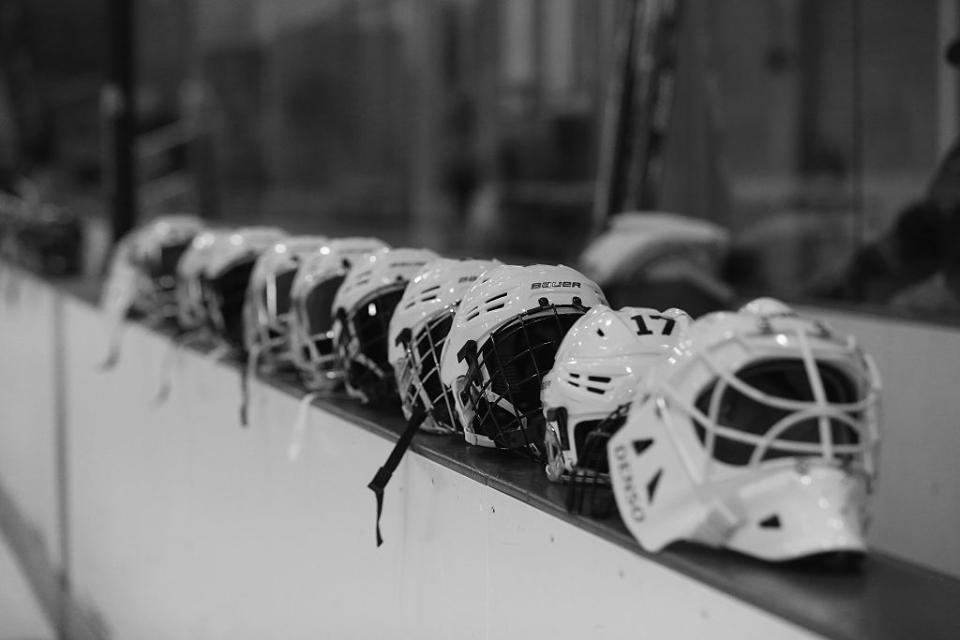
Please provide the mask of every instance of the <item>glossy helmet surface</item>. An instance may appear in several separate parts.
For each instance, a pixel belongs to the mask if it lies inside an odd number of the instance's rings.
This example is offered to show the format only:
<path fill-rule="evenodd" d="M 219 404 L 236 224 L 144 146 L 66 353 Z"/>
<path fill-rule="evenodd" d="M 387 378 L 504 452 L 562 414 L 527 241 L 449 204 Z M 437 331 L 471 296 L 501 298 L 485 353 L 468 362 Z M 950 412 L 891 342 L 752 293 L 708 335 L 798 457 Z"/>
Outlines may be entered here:
<path fill-rule="evenodd" d="M 879 438 L 877 422 L 880 382 L 876 369 L 851 336 L 840 335 L 816 320 L 801 317 L 776 300 L 758 299 L 736 312 L 717 312 L 699 319 L 667 358 L 654 365 L 622 429 L 613 436 L 608 446 L 611 480 L 622 519 L 644 549 L 654 552 L 680 539 L 728 548 L 767 560 L 783 560 L 812 555 L 864 551 L 868 496 L 875 473 L 875 456 Z"/>
<path fill-rule="evenodd" d="M 375 253 L 387 251 L 387 245 L 376 238 L 352 237 L 331 240 L 305 257 L 294 278 L 291 293 L 292 314 L 289 334 L 291 358 L 307 386 L 315 390 L 330 389 L 340 384 L 343 374 L 339 365 L 333 339 L 333 302 L 335 295 L 352 265 Z"/>
<path fill-rule="evenodd" d="M 259 255 L 252 271 L 244 304 L 245 347 L 249 353 L 257 353 L 259 363 L 274 368 L 290 364 L 290 354 L 288 337 L 291 312 L 291 289 L 297 270 L 307 256 L 317 249 L 326 244 L 326 239 L 319 236 L 291 236 L 276 242 Z"/>
<path fill-rule="evenodd" d="M 441 361 L 441 382 L 453 390 L 459 420 L 467 442 L 482 446 L 526 451 L 536 457 L 542 456 L 544 425 L 540 395 L 542 378 L 553 366 L 556 352 L 566 332 L 589 308 L 607 302 L 598 286 L 574 269 L 564 266 L 537 265 L 527 266 L 501 265 L 490 270 L 470 288 L 456 312 Z"/>
<path fill-rule="evenodd" d="M 590 275 L 603 287 L 634 278 L 638 273 L 657 268 L 659 264 L 679 259 L 711 273 L 717 271 L 730 243 L 730 231 L 713 223 L 698 218 L 663 212 L 625 212 L 613 217 L 611 229 L 597 237 L 584 251 L 581 257 L 584 273 Z"/>
<path fill-rule="evenodd" d="M 440 258 L 429 263 L 410 281 L 391 319 L 388 346 L 389 361 L 393 367 L 405 417 L 409 420 L 418 406 L 428 413 L 420 428 L 437 433 L 458 431 L 459 426 L 451 390 L 440 382 L 440 361 L 443 346 L 452 325 L 453 317 L 462 297 L 475 281 L 499 262 L 487 260 L 459 260 Z"/>
<path fill-rule="evenodd" d="M 388 358 L 388 341 L 390 320 L 408 282 L 428 263 L 437 258 L 436 253 L 423 249 L 400 248 L 372 254 L 353 265 L 335 295 L 333 304 L 334 326 L 334 340 L 343 370 L 345 387 L 349 394 L 367 403 L 385 402 L 396 396 L 396 386 Z"/>
<path fill-rule="evenodd" d="M 213 255 L 217 243 L 226 242 L 230 232 L 225 230 L 208 229 L 196 235 L 178 262 L 176 271 L 177 275 L 176 294 L 178 317 L 178 322 L 183 329 L 192 330 L 208 326 L 204 293 L 203 279 L 207 260 Z"/>
<path fill-rule="evenodd" d="M 177 314 L 176 293 L 176 267 L 180 257 L 204 226 L 199 218 L 187 215 L 163 215 L 133 230 L 118 243 L 112 258 L 103 300 L 105 306 L 113 308 L 111 312 L 122 316 L 131 310 L 146 316 L 158 319 L 175 318 Z"/>
<path fill-rule="evenodd" d="M 216 335 L 227 345 L 241 353 L 245 352 L 243 307 L 250 278 L 257 259 L 261 254 L 286 235 L 281 229 L 273 227 L 244 227 L 232 231 L 221 241 L 215 242 L 207 258 L 203 275 L 204 297 L 207 307 L 207 316 Z"/>
<path fill-rule="evenodd" d="M 584 251 L 580 259 L 583 272 L 599 284 L 616 305 L 638 304 L 655 307 L 679 306 L 695 317 L 711 311 L 730 308 L 734 299 L 733 289 L 720 277 L 730 251 L 731 235 L 727 229 L 706 220 L 670 213 L 645 211 L 620 213 L 613 217 L 610 229 L 596 238 Z"/>
<path fill-rule="evenodd" d="M 597 305 L 577 321 L 565 336 L 558 350 L 554 366 L 544 379 L 541 396 L 546 422 L 545 446 L 547 457 L 546 473 L 550 480 L 557 481 L 569 476 L 579 464 L 581 472 L 607 476 L 606 441 L 626 420 L 626 411 L 640 383 L 653 365 L 670 352 L 687 330 L 692 321 L 686 313 L 678 309 L 662 311 L 648 308 L 626 307 L 616 310 Z M 584 454 L 588 436 L 592 444 Z"/>

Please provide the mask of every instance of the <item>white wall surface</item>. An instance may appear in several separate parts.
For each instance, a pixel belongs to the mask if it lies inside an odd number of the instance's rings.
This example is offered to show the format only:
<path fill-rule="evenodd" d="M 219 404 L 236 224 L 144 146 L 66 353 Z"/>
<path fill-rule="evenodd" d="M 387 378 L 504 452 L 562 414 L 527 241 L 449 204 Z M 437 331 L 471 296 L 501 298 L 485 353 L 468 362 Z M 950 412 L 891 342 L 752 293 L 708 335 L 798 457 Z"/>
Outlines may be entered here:
<path fill-rule="evenodd" d="M 828 321 L 834 328 L 853 334 L 876 361 L 883 380 L 882 436 L 877 487 L 870 541 L 873 547 L 956 577 L 960 576 L 960 329 L 917 324 L 870 316 L 839 313 L 819 309 L 812 312 Z"/>
<path fill-rule="evenodd" d="M 55 394 L 54 306 L 58 298 L 50 288 L 29 277 L 13 274 L 0 263 L 0 484 L 15 500 L 22 517 L 40 532 L 47 557 L 55 564 L 60 563 L 60 548 L 57 485 Z"/>

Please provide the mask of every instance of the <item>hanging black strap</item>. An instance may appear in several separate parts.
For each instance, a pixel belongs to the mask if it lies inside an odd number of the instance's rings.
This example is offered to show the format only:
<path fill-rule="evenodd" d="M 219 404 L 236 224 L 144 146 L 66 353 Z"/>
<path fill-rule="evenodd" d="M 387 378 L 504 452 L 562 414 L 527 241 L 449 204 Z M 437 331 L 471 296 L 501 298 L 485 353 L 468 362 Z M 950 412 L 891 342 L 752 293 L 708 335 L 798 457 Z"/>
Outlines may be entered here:
<path fill-rule="evenodd" d="M 249 368 L 245 362 L 240 373 L 240 395 L 239 418 L 240 426 L 244 428 L 248 426 L 249 385 Z"/>
<path fill-rule="evenodd" d="M 409 447 L 416 432 L 427 416 L 427 410 L 419 405 L 410 417 L 405 428 L 386 461 L 378 470 L 368 486 L 376 494 L 376 543 L 378 548 L 383 542 L 380 529 L 380 520 L 382 512 L 384 491 L 403 456 Z"/>

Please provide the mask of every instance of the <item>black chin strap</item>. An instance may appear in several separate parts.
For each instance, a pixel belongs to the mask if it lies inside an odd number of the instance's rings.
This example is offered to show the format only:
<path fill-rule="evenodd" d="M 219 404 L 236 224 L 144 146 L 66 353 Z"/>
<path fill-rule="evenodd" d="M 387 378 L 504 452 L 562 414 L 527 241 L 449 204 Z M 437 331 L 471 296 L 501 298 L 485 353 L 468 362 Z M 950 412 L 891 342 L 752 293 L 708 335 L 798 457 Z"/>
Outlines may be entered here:
<path fill-rule="evenodd" d="M 416 432 L 427 416 L 427 410 L 422 406 L 418 406 L 410 417 L 404 430 L 400 436 L 385 463 L 379 468 L 371 482 L 367 486 L 376 494 L 376 543 L 379 548 L 383 543 L 380 528 L 380 519 L 382 514 L 384 491 L 403 456 L 409 447 Z"/>

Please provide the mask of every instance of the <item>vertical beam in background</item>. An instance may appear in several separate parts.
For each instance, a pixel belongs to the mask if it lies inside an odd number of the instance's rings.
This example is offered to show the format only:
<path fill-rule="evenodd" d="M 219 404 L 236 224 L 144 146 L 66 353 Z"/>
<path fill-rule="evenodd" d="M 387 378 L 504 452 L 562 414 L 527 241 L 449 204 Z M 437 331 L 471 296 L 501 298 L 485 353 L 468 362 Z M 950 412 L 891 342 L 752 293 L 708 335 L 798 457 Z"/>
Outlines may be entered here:
<path fill-rule="evenodd" d="M 441 24 L 440 5 L 434 0 L 415 0 L 407 7 L 413 12 L 411 37 L 408 43 L 413 61 L 414 108 L 411 113 L 413 121 L 410 205 L 416 236 L 416 242 L 424 246 L 441 246 L 444 240 L 445 211 L 439 192 L 439 152 L 437 135 L 443 118 L 442 101 L 444 97 L 440 89 L 442 77 L 442 53 L 439 40 Z"/>
<path fill-rule="evenodd" d="M 798 60 L 799 66 L 799 100 L 797 136 L 797 143 L 795 147 L 797 151 L 797 167 L 802 173 L 808 170 L 812 162 L 819 136 L 817 126 L 819 120 L 821 77 L 823 62 L 821 52 L 822 30 L 819 19 L 822 12 L 819 0 L 808 0 L 800 3 L 799 10 Z"/>
<path fill-rule="evenodd" d="M 603 111 L 601 137 L 598 154 L 598 167 L 594 199 L 592 231 L 594 235 L 600 233 L 622 199 L 623 172 L 629 155 L 628 141 L 633 139 L 631 114 L 634 106 L 635 58 L 636 40 L 643 14 L 642 0 L 629 0 L 625 8 L 623 19 L 619 21 L 616 48 L 612 58 L 612 62 Z"/>
<path fill-rule="evenodd" d="M 136 69 L 135 46 L 135 23 L 134 0 L 108 0 L 110 39 L 108 66 L 108 82 L 102 93 L 102 110 L 108 125 L 109 146 L 105 160 L 107 164 L 108 186 L 111 209 L 112 235 L 115 242 L 135 226 L 137 220 L 136 183 L 137 169 L 134 148 L 136 126 L 135 101 Z"/>
<path fill-rule="evenodd" d="M 64 297 L 60 295 L 53 295 L 53 387 L 55 427 L 55 455 L 57 478 L 57 516 L 59 524 L 59 546 L 60 562 L 59 585 L 56 617 L 58 640 L 70 640 L 75 637 L 69 610 L 72 596 L 72 562 L 71 549 L 69 463 L 69 447 L 66 408 L 67 396 L 66 363 L 66 340 L 64 318 Z"/>
<path fill-rule="evenodd" d="M 960 9 L 958 0 L 939 0 L 937 14 L 938 36 L 937 61 L 937 98 L 938 102 L 937 115 L 937 151 L 938 157 L 944 156 L 956 140 L 960 131 L 960 79 L 957 68 L 945 63 L 942 56 L 949 42 L 960 34 Z"/>

